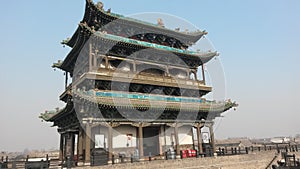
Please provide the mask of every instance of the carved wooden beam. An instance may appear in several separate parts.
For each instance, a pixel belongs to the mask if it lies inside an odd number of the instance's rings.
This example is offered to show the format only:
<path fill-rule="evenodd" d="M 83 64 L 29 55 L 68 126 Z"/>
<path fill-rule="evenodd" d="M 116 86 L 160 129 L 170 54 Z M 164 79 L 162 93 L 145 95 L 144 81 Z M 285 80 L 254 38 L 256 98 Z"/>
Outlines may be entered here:
<path fill-rule="evenodd" d="M 143 127 L 146 127 L 151 126 L 151 123 L 147 123 L 143 122 L 144 123 L 139 123 L 135 122 L 137 123 L 132 123 L 129 125 L 136 127 L 141 127 L 139 126 Z"/>

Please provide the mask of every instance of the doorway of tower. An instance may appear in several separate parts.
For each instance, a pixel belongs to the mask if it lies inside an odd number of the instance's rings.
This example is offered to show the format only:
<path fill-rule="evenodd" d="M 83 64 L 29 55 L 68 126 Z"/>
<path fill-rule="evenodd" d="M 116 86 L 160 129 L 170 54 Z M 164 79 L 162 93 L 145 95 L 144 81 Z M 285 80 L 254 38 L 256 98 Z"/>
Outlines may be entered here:
<path fill-rule="evenodd" d="M 159 155 L 159 127 L 147 127 L 143 128 L 143 142 L 144 156 L 149 156 L 151 153 L 151 156 L 154 156 Z"/>

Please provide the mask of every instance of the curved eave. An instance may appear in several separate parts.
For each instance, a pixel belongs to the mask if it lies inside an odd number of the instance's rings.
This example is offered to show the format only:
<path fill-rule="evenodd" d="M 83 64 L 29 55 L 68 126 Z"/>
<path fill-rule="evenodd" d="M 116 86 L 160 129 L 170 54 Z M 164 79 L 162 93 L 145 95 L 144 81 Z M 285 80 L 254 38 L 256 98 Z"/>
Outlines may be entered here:
<path fill-rule="evenodd" d="M 79 26 L 79 31 L 75 44 L 72 49 L 68 54 L 67 56 L 62 63 L 58 68 L 62 69 L 63 70 L 71 73 L 73 72 L 73 68 L 75 64 L 77 57 L 79 54 L 81 50 L 85 44 L 85 43 L 88 39 L 90 35 L 90 32 L 88 32 L 81 28 L 81 26 Z"/>
<path fill-rule="evenodd" d="M 141 41 L 137 40 L 114 35 L 92 30 L 92 29 L 85 24 L 80 24 L 81 27 L 97 37 L 101 38 L 101 40 L 108 40 L 114 42 L 115 44 L 120 43 L 128 44 L 127 43 L 137 46 L 139 46 L 145 48 L 152 48 L 157 50 L 161 50 L 167 52 L 171 52 L 178 55 L 183 56 L 189 57 L 200 58 L 203 64 L 204 63 L 208 62 L 211 59 L 216 56 L 218 56 L 218 52 L 197 52 L 186 50 L 179 49 L 167 46 L 165 46 L 148 42 Z"/>
<path fill-rule="evenodd" d="M 152 33 L 163 34 L 168 35 L 166 36 L 172 37 L 179 40 L 183 43 L 189 46 L 197 42 L 202 36 L 207 34 L 207 32 L 205 31 L 200 31 L 200 30 L 193 32 L 181 32 L 173 30 L 151 23 L 127 17 L 117 14 L 113 13 L 109 13 L 96 7 L 96 5 L 90 0 L 86 0 L 86 9 L 85 16 L 83 22 L 88 23 L 88 25 L 94 25 L 94 24 L 90 22 L 93 22 L 90 17 L 92 14 L 90 13 L 96 13 L 93 15 L 96 15 L 102 17 L 111 21 L 118 19 L 122 21 L 122 22 L 132 26 L 141 28 Z"/>
<path fill-rule="evenodd" d="M 64 40 L 61 42 L 61 44 L 66 45 L 72 48 L 75 46 L 77 40 L 80 33 L 80 28 L 78 27 L 73 35 L 70 39 Z"/>
<path fill-rule="evenodd" d="M 39 117 L 40 118 L 43 120 L 45 120 L 47 122 L 53 122 L 58 119 L 72 112 L 73 108 L 73 103 L 68 103 L 64 108 L 55 113 L 49 114 L 51 113 L 41 113 Z"/>
<path fill-rule="evenodd" d="M 49 122 L 51 118 L 56 115 L 56 113 L 52 113 L 44 112 L 46 113 L 41 113 L 39 117 L 41 119 L 48 122 L 48 120 Z"/>
<path fill-rule="evenodd" d="M 194 44 L 205 35 L 208 33 L 205 31 L 199 31 L 191 32 L 187 33 L 174 31 L 166 28 L 155 25 L 152 26 L 152 25 L 144 23 L 141 21 L 137 22 L 138 20 L 131 19 L 127 18 L 118 18 L 121 20 L 128 23 L 129 24 L 142 29 L 146 32 L 158 34 L 162 34 L 167 36 L 170 37 L 174 38 L 178 40 L 184 44 L 188 46 L 190 46 Z"/>
<path fill-rule="evenodd" d="M 200 59 L 202 64 L 206 63 L 214 57 L 219 55 L 218 54 L 217 52 L 202 52 L 202 53 L 174 48 L 166 46 L 151 43 L 127 38 L 109 34 L 102 33 L 97 31 L 97 32 L 93 30 L 85 24 L 80 23 L 82 24 L 79 24 L 79 31 L 80 33 L 78 34 L 76 42 L 74 46 L 63 62 L 58 68 L 68 72 L 72 72 L 73 70 L 74 65 L 79 54 L 85 43 L 90 37 L 91 34 L 98 38 L 102 41 L 108 41 L 117 45 L 118 44 L 125 45 L 129 43 L 130 44 L 138 48 L 144 49 L 148 48 L 152 48 L 156 50 L 160 50 L 166 52 L 171 52 L 175 54 L 184 58 L 195 58 L 193 59 L 199 60 Z"/>
<path fill-rule="evenodd" d="M 53 122 L 57 117 L 62 115 L 64 111 L 64 109 L 63 109 L 59 111 L 54 113 L 50 112 L 42 113 L 40 114 L 39 118 L 47 122 Z"/>
<path fill-rule="evenodd" d="M 66 40 L 63 40 L 61 43 L 61 44 L 66 45 L 72 48 L 75 46 L 78 39 L 81 33 L 81 29 L 82 28 L 78 27 L 72 36 Z M 84 16 L 81 22 L 82 23 L 87 22 L 85 23 L 90 23 L 91 21 L 91 15 L 90 15 L 92 11 L 90 9 L 90 4 L 89 0 L 85 0 L 87 1 L 86 4 L 85 9 Z"/>
<path fill-rule="evenodd" d="M 135 99 L 121 98 L 101 97 L 95 96 L 91 96 L 76 92 L 75 94 L 74 92 L 74 98 L 78 101 L 82 102 L 86 101 L 94 104 L 98 104 L 100 107 L 109 108 L 115 108 L 113 107 L 120 108 L 130 109 L 132 108 L 142 110 L 147 109 L 151 107 L 151 109 L 163 109 L 167 111 L 190 111 L 203 112 L 216 113 L 221 114 L 221 113 L 230 109 L 239 106 L 234 102 L 228 101 L 220 103 L 211 102 L 205 103 L 198 103 L 178 102 L 152 101 L 150 105 L 148 100 Z M 115 105 L 115 104 L 117 100 L 118 105 Z M 132 104 L 130 106 L 128 102 Z"/>
<path fill-rule="evenodd" d="M 135 27 L 138 27 L 146 30 L 151 33 L 162 34 L 172 37 L 180 41 L 186 45 L 190 46 L 197 42 L 202 36 L 207 34 L 207 32 L 206 31 L 202 31 L 188 32 L 188 33 L 176 31 L 169 29 L 150 23 L 131 18 L 125 17 L 124 16 L 112 13 L 108 13 L 102 10 L 98 9 L 92 1 L 88 0 L 86 0 L 86 4 L 85 11 L 83 19 L 80 23 L 87 23 L 87 25 L 94 25 L 92 18 L 92 13 L 96 13 L 98 14 L 94 14 L 105 18 L 111 21 L 114 20 L 119 19 L 126 23 Z M 72 37 L 62 41 L 61 44 L 66 45 L 72 48 L 75 46 L 77 40 L 79 35 L 80 35 L 80 27 L 78 27 L 72 36 Z"/>
<path fill-rule="evenodd" d="M 108 40 L 113 42 L 117 44 L 117 43 L 126 44 L 130 44 L 136 46 L 138 46 L 144 48 L 152 48 L 156 50 L 160 50 L 166 52 L 171 52 L 177 55 L 185 57 L 191 57 L 196 59 L 200 59 L 202 63 L 206 63 L 213 58 L 213 57 L 218 56 L 218 52 L 203 52 L 201 53 L 192 51 L 184 50 L 179 49 L 161 45 L 156 44 L 142 41 L 126 38 L 109 34 L 99 33 L 101 32 L 98 32 L 94 33 L 95 36 L 101 38 L 101 40 Z"/>
<path fill-rule="evenodd" d="M 56 119 L 54 118 L 58 116 L 59 113 L 60 115 L 60 112 L 55 113 L 57 114 L 42 113 L 40 114 L 39 118 L 47 122 L 53 122 L 54 120 L 52 119 Z"/>

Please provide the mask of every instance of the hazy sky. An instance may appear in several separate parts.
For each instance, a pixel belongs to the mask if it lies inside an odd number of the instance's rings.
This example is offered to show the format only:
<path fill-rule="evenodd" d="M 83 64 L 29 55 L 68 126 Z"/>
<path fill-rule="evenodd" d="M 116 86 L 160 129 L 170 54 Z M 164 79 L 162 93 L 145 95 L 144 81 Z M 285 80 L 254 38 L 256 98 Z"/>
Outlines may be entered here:
<path fill-rule="evenodd" d="M 212 0 L 192 0 L 188 1 L 178 0 L 167 1 L 155 0 L 148 1 L 144 0 L 104 0 L 104 9 L 112 8 L 112 12 L 128 15 L 143 12 L 160 12 L 167 13 L 184 18 L 198 27 L 209 32 L 208 37 L 219 52 L 226 78 L 226 97 L 236 101 L 240 104 L 236 111 L 231 110 L 224 114 L 224 118 L 216 124 L 216 137 L 220 138 L 244 136 L 253 137 L 292 136 L 300 132 L 300 101 L 299 97 L 300 49 L 300 0 L 253 0 L 249 1 L 231 0 L 222 1 Z M 0 35 L 0 75 L 1 79 L 0 90 L 1 95 L 0 110 L 1 115 L 0 122 L 0 151 L 21 151 L 25 149 L 58 148 L 58 138 L 56 128 L 52 128 L 50 123 L 41 122 L 38 117 L 41 112 L 63 106 L 63 103 L 58 100 L 58 96 L 63 92 L 64 84 L 63 71 L 52 71 L 51 64 L 59 59 L 64 59 L 70 48 L 63 48 L 60 41 L 72 35 L 83 15 L 85 0 L 33 0 L 31 1 L 2 1 L 0 7 L 1 28 Z"/>

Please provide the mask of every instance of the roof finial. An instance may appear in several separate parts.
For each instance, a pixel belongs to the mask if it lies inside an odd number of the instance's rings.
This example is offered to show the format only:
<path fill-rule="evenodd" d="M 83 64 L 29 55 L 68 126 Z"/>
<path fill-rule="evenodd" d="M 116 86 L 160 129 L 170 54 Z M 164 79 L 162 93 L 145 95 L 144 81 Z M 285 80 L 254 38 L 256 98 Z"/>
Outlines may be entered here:
<path fill-rule="evenodd" d="M 93 25 L 91 28 L 92 33 L 96 32 L 95 31 L 95 27 Z"/>
<path fill-rule="evenodd" d="M 157 19 L 157 24 L 162 27 L 164 27 L 164 24 L 162 19 L 160 18 Z"/>
<path fill-rule="evenodd" d="M 96 7 L 101 10 L 103 10 L 104 5 L 100 0 L 98 3 L 97 1 Z"/>

